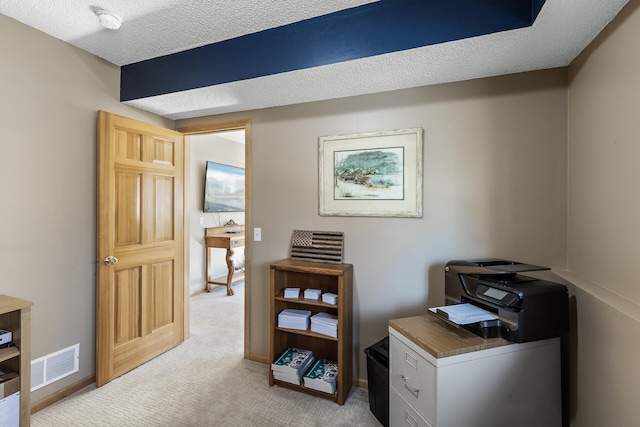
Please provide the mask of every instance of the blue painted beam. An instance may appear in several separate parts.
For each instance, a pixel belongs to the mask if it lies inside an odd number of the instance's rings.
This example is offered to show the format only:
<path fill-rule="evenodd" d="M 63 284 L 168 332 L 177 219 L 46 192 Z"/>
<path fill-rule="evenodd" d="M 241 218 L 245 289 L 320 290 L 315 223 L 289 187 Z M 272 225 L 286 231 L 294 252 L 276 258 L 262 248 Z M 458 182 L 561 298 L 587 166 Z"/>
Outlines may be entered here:
<path fill-rule="evenodd" d="M 545 0 L 381 0 L 377 2 L 258 32 L 169 55 L 151 59 L 121 67 L 121 101 L 125 101 L 210 86 L 347 61 L 525 27 L 532 25 Z"/>

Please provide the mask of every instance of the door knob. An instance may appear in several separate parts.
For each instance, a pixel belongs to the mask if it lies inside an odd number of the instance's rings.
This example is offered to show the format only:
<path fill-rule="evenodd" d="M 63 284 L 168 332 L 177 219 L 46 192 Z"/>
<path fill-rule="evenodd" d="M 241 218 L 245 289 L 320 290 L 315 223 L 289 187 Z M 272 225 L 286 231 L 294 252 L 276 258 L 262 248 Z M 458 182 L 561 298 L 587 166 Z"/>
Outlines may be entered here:
<path fill-rule="evenodd" d="M 114 265 L 118 263 L 118 259 L 116 257 L 112 256 L 107 256 L 104 260 L 104 264 L 107 265 Z"/>

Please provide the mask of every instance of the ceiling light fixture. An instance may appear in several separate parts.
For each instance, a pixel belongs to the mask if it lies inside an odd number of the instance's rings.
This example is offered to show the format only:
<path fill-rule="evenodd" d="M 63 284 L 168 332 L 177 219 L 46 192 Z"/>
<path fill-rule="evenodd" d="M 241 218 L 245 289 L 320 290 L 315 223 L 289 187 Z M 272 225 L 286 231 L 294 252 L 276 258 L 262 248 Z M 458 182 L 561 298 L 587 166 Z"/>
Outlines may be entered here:
<path fill-rule="evenodd" d="M 95 12 L 99 19 L 101 24 L 106 28 L 111 29 L 119 29 L 122 23 L 122 19 L 119 16 L 112 12 L 107 10 L 99 9 Z"/>

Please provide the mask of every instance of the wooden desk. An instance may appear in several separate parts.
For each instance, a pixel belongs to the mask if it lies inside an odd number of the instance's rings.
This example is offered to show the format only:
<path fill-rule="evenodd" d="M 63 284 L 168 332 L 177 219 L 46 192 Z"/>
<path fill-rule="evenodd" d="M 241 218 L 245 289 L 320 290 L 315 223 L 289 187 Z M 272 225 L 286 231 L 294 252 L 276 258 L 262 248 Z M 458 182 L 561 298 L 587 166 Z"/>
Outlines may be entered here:
<path fill-rule="evenodd" d="M 237 247 L 241 247 L 245 245 L 245 240 L 244 225 L 233 225 L 229 226 L 215 227 L 205 229 L 205 248 L 206 258 L 205 271 L 206 291 L 210 292 L 210 285 L 226 285 L 227 289 L 227 295 L 233 295 L 234 293 L 231 286 L 233 281 L 234 273 L 234 267 L 232 258 L 234 253 L 233 249 Z M 226 261 L 228 270 L 226 282 L 214 281 L 209 279 L 210 248 L 221 248 L 226 249 Z"/>

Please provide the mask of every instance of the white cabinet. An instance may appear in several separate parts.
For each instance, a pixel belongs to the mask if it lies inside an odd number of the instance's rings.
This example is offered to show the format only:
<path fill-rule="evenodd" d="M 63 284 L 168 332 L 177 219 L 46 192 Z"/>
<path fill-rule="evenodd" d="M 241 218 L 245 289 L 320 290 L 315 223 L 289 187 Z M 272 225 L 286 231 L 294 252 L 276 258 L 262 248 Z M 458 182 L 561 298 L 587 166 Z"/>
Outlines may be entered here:
<path fill-rule="evenodd" d="M 552 427 L 561 425 L 560 342 L 559 338 L 516 344 L 498 338 L 485 340 L 465 330 L 457 329 L 430 315 L 390 320 L 390 426 L 458 427 L 462 426 L 485 427 Z"/>

